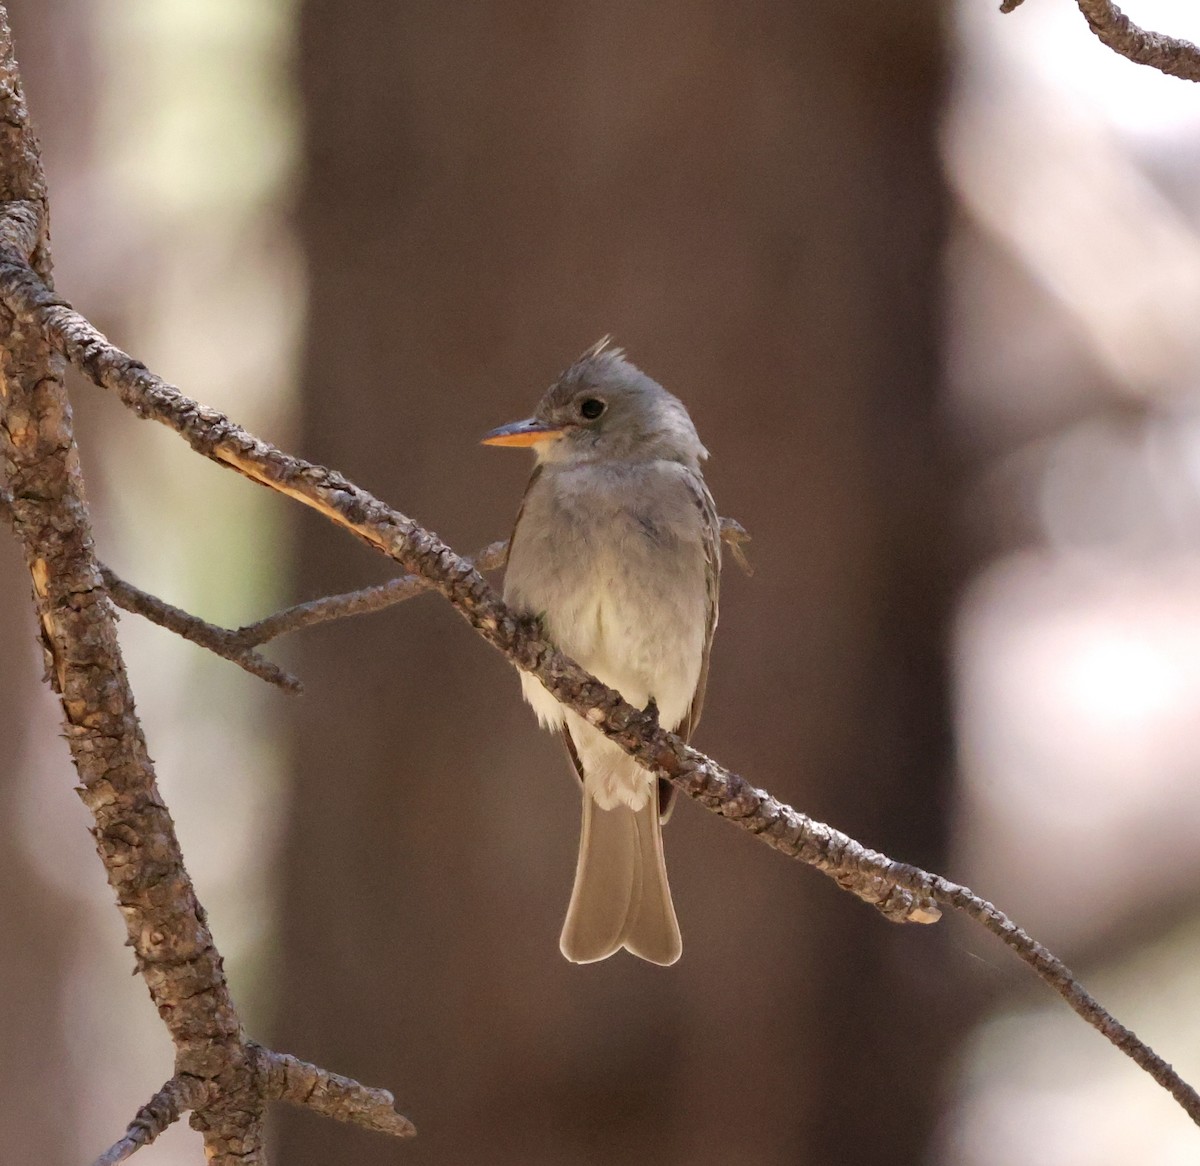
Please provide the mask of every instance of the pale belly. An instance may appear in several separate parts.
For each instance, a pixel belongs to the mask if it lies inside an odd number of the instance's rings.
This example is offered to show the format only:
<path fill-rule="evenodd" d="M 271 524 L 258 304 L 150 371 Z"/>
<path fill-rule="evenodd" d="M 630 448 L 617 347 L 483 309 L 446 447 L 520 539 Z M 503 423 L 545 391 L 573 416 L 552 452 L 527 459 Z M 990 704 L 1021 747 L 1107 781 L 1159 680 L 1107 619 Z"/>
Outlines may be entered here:
<path fill-rule="evenodd" d="M 610 589 L 590 588 L 587 596 L 574 596 L 557 610 L 543 615 L 547 633 L 562 651 L 637 708 L 644 708 L 654 699 L 662 727 L 673 731 L 686 716 L 697 686 L 703 659 L 706 612 L 698 588 L 680 596 L 656 595 L 649 604 L 645 595 L 631 597 L 619 583 Z M 639 810 L 651 793 L 655 779 L 616 745 L 574 712 L 563 707 L 534 676 L 521 673 L 522 693 L 545 727 L 567 726 L 584 770 L 586 790 L 603 809 L 623 804 Z"/>

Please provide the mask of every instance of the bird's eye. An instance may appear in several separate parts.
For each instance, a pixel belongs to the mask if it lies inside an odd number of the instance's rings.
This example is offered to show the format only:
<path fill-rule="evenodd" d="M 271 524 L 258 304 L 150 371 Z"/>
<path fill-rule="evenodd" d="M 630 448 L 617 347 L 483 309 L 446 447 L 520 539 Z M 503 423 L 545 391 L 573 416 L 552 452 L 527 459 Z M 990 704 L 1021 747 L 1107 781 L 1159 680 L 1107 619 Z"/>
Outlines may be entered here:
<path fill-rule="evenodd" d="M 601 416 L 606 408 L 605 402 L 596 398 L 587 398 L 580 405 L 580 413 L 586 420 L 594 420 Z"/>

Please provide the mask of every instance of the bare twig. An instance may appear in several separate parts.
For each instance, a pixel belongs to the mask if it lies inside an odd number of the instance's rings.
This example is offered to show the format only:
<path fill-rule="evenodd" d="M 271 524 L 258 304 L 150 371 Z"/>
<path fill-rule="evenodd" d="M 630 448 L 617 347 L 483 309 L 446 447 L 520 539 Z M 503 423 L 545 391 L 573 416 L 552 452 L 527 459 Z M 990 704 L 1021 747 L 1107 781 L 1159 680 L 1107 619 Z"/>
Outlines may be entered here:
<path fill-rule="evenodd" d="M 351 1079 L 326 1071 L 290 1055 L 268 1052 L 268 1079 L 266 1090 L 267 1097 L 310 1109 L 321 1115 L 377 1132 L 399 1137 L 412 1137 L 416 1132 L 412 1122 L 395 1111 L 393 1094 L 385 1090 L 368 1088 Z"/>
<path fill-rule="evenodd" d="M 138 615 L 206 649 L 293 695 L 303 691 L 300 680 L 251 649 L 276 638 L 330 621 L 381 611 L 428 591 L 431 583 L 419 575 L 410 574 L 351 592 L 328 596 L 294 605 L 236 630 L 226 629 L 169 604 L 122 579 L 101 563 L 99 571 L 113 601 L 121 608 Z M 746 529 L 734 519 L 720 519 L 721 536 L 741 568 L 747 575 L 754 573 L 741 546 L 751 539 Z M 491 571 L 504 564 L 509 541 L 500 539 L 466 560 L 481 571 Z M 0 494 L 0 514 L 6 500 Z"/>
<path fill-rule="evenodd" d="M 279 636 L 330 621 L 380 611 L 421 594 L 429 589 L 428 581 L 417 575 L 407 574 L 380 584 L 347 593 L 323 597 L 290 607 L 230 633 L 235 642 L 245 647 L 257 646 Z M 480 571 L 492 570 L 503 564 L 508 544 L 506 539 L 491 544 L 468 561 Z"/>
<path fill-rule="evenodd" d="M 137 1150 L 151 1143 L 184 1113 L 204 1103 L 212 1092 L 210 1084 L 196 1077 L 176 1075 L 169 1080 L 137 1113 L 121 1139 L 95 1160 L 93 1166 L 116 1166 L 127 1159 Z"/>
<path fill-rule="evenodd" d="M 156 420 L 180 433 L 193 449 L 311 507 L 397 561 L 447 598 L 473 627 L 516 666 L 537 676 L 563 704 L 574 709 L 657 775 L 667 778 L 689 795 L 785 853 L 815 867 L 893 920 L 929 923 L 939 918 L 938 903 L 969 915 L 1002 940 L 1085 1019 L 1166 1088 L 1192 1118 L 1200 1125 L 1200 1097 L 1162 1058 L 1117 1021 L 1079 985 L 1067 967 L 987 901 L 963 887 L 921 869 L 896 862 L 785 805 L 661 729 L 653 716 L 634 708 L 558 652 L 533 623 L 513 615 L 475 569 L 434 535 L 334 472 L 290 456 L 242 430 L 218 412 L 198 405 L 115 347 L 81 317 L 48 293 L 19 261 L 0 262 L 0 298 L 22 317 L 39 321 L 53 341 L 93 382 L 114 392 L 141 417 Z"/>
<path fill-rule="evenodd" d="M 303 687 L 298 679 L 250 648 L 256 641 L 243 642 L 242 631 L 236 632 L 208 622 L 181 609 L 177 608 L 123 580 L 103 564 L 97 563 L 99 575 L 114 603 L 122 609 L 138 615 L 236 664 L 251 673 L 291 694 L 299 694 Z M 11 496 L 0 488 L 0 517 L 13 525 L 14 519 Z"/>
<path fill-rule="evenodd" d="M 430 583 L 419 575 L 409 574 L 359 590 L 324 597 L 294 605 L 236 630 L 228 629 L 173 606 L 118 577 L 111 569 L 100 563 L 100 575 L 115 604 L 206 649 L 293 695 L 304 691 L 299 679 L 251 649 L 280 636 L 334 620 L 382 611 L 429 590 Z M 741 547 L 751 537 L 737 520 L 721 518 L 721 536 L 745 574 L 754 573 Z M 509 542 L 500 539 L 466 560 L 482 572 L 503 566 Z M 4 495 L 0 493 L 0 514 L 8 509 Z"/>
<path fill-rule="evenodd" d="M 179 609 L 123 580 L 101 563 L 100 575 L 113 601 L 121 608 L 144 618 L 236 664 L 251 673 L 291 694 L 297 694 L 303 690 L 298 679 L 275 664 L 241 644 L 238 634 Z"/>
<path fill-rule="evenodd" d="M 1075 0 L 1093 33 L 1111 50 L 1135 63 L 1148 66 L 1170 76 L 1189 81 L 1200 81 L 1200 47 L 1182 39 L 1140 28 L 1111 0 Z M 1006 13 L 1015 10 L 1024 0 L 1003 0 L 1000 10 Z"/>

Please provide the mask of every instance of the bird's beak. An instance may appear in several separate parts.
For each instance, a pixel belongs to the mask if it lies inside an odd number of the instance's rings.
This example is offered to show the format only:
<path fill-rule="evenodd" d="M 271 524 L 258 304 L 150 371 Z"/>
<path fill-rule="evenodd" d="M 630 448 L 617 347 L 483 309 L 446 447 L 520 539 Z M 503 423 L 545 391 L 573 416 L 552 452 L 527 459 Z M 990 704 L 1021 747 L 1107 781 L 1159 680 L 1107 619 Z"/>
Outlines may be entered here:
<path fill-rule="evenodd" d="M 502 426 L 487 433 L 482 439 L 483 444 L 499 446 L 526 447 L 560 438 L 565 430 L 546 425 L 535 419 L 531 418 Z"/>

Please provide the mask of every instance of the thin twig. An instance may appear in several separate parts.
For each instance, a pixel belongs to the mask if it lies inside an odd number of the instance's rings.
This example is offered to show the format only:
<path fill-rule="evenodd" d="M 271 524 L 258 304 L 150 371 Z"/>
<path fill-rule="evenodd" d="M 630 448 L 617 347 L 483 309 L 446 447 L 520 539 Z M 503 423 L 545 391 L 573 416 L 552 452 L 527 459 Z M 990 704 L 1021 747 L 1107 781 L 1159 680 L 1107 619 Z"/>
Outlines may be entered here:
<path fill-rule="evenodd" d="M 207 1082 L 193 1076 L 174 1076 L 137 1112 L 122 1138 L 96 1159 L 92 1166 L 117 1166 L 139 1149 L 150 1144 L 185 1112 L 203 1104 L 212 1091 Z"/>
<path fill-rule="evenodd" d="M 1068 968 L 985 899 L 934 874 L 889 859 L 827 825 L 802 815 L 662 730 L 654 716 L 634 708 L 557 651 L 534 622 L 514 616 L 473 566 L 410 518 L 391 509 L 335 472 L 290 456 L 244 431 L 218 412 L 198 405 L 111 344 L 87 321 L 52 296 L 17 259 L 0 262 L 0 296 L 18 315 L 39 321 L 57 347 L 95 383 L 114 392 L 141 417 L 156 420 L 180 433 L 193 449 L 311 507 L 396 560 L 446 597 L 473 627 L 516 666 L 535 675 L 560 702 L 579 713 L 654 773 L 667 779 L 713 811 L 731 819 L 776 848 L 816 868 L 893 920 L 929 923 L 939 916 L 938 903 L 966 913 L 1000 938 L 1084 1018 L 1171 1093 L 1194 1121 L 1200 1124 L 1200 1096 L 1162 1058 L 1117 1021 L 1077 983 Z"/>
<path fill-rule="evenodd" d="M 291 694 L 302 692 L 301 682 L 294 676 L 241 643 L 237 634 L 173 606 L 125 581 L 101 563 L 100 574 L 111 598 L 122 609 L 138 615 L 236 664 L 245 670 Z"/>
<path fill-rule="evenodd" d="M 419 575 L 408 574 L 360 590 L 323 597 L 292 606 L 234 631 L 206 621 L 128 583 L 102 564 L 101 575 L 113 601 L 121 608 L 146 619 L 210 651 L 291 694 L 303 692 L 300 680 L 251 649 L 283 635 L 335 620 L 381 611 L 426 592 L 431 584 Z M 741 547 L 751 537 L 737 520 L 721 518 L 721 536 L 746 574 L 754 573 Z M 466 560 L 481 571 L 491 571 L 503 565 L 509 541 L 500 539 Z M 4 497 L 0 497 L 0 514 L 5 504 Z"/>
<path fill-rule="evenodd" d="M 1111 0 L 1075 0 L 1092 31 L 1106 47 L 1135 63 L 1151 67 L 1167 75 L 1194 82 L 1200 81 L 1200 48 L 1187 40 L 1140 28 Z M 1024 0 L 1002 0 L 1000 11 L 1006 13 L 1014 11 Z"/>
<path fill-rule="evenodd" d="M 1200 1098 L 1194 1088 L 1183 1079 L 1171 1065 L 1106 1010 L 1082 987 L 1066 964 L 1035 940 L 997 908 L 967 888 L 938 876 L 929 876 L 919 871 L 919 882 L 931 877 L 930 892 L 940 902 L 973 918 L 1010 948 L 1065 1000 L 1074 1011 L 1143 1069 L 1172 1096 L 1196 1123 L 1200 1125 Z"/>
<path fill-rule="evenodd" d="M 383 583 L 354 591 L 320 598 L 295 605 L 228 633 L 238 645 L 247 648 L 262 644 L 279 636 L 330 621 L 380 611 L 428 591 L 429 583 L 420 576 L 407 574 Z M 508 544 L 506 539 L 491 544 L 468 561 L 481 571 L 489 571 L 503 564 Z"/>
<path fill-rule="evenodd" d="M 351 1079 L 320 1068 L 288 1054 L 269 1052 L 267 1056 L 268 1072 L 266 1095 L 270 1100 L 280 1100 L 309 1109 L 324 1116 L 370 1130 L 398 1137 L 413 1137 L 416 1133 L 415 1125 L 394 1109 L 394 1096 L 386 1090 L 366 1087 Z"/>

